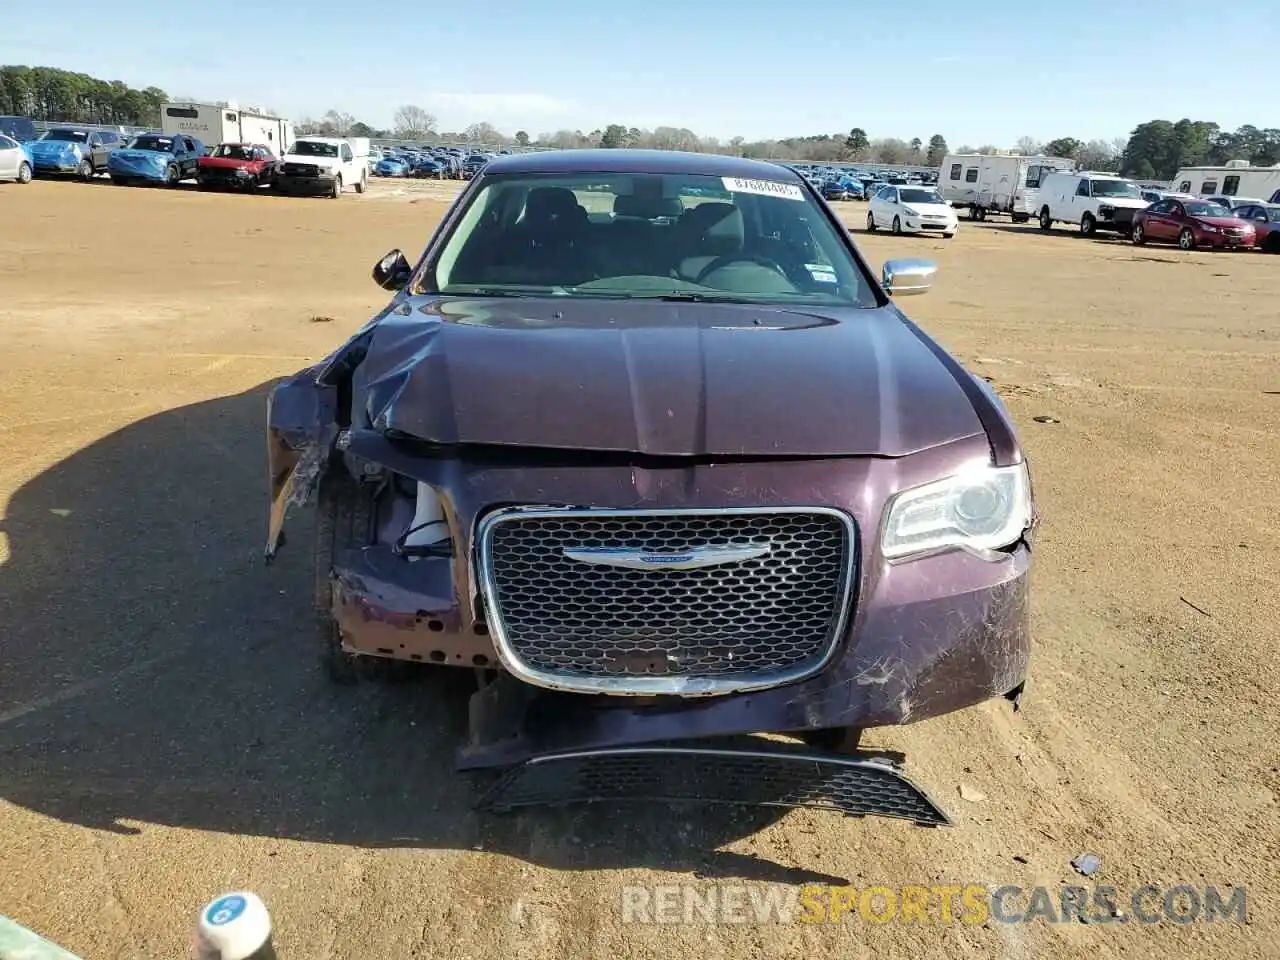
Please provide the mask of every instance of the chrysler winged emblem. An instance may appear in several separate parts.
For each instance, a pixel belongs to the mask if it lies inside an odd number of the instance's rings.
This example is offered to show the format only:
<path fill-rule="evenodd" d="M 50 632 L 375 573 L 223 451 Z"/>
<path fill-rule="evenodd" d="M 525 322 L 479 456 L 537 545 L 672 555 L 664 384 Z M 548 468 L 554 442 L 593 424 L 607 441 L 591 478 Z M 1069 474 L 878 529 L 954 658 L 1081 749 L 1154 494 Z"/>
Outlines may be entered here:
<path fill-rule="evenodd" d="M 667 551 L 620 547 L 564 547 L 563 554 L 566 558 L 588 564 L 648 571 L 664 569 L 675 570 L 688 570 L 755 559 L 767 555 L 771 550 L 771 541 L 744 544 L 706 545 L 680 550 Z"/>

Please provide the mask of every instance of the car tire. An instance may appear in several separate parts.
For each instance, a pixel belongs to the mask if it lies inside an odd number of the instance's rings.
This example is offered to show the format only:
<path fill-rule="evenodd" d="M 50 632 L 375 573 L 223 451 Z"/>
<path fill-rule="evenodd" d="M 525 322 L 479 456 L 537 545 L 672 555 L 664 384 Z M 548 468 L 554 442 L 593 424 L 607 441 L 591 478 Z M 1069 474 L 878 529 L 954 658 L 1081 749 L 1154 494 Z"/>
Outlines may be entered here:
<path fill-rule="evenodd" d="M 17 176 L 17 182 L 21 184 L 29 184 L 33 178 L 31 165 L 25 161 L 20 164 Z"/>
<path fill-rule="evenodd" d="M 1131 239 L 1134 244 L 1140 246 L 1144 245 L 1146 242 L 1145 230 L 1140 222 L 1133 225 L 1131 232 Z"/>
<path fill-rule="evenodd" d="M 83 160 L 78 167 L 77 175 L 81 180 L 88 181 L 92 179 L 94 175 L 94 170 L 92 162 L 88 160 Z"/>
<path fill-rule="evenodd" d="M 902 227 L 900 217 L 895 215 L 892 223 L 891 232 L 896 235 L 902 235 Z"/>
<path fill-rule="evenodd" d="M 355 189 L 357 194 L 364 194 L 367 188 L 367 173 L 362 173 L 360 181 L 356 184 Z"/>
<path fill-rule="evenodd" d="M 1179 248 L 1186 251 L 1191 251 L 1196 249 L 1196 243 L 1194 233 L 1189 227 L 1185 227 L 1179 232 L 1178 243 Z"/>
<path fill-rule="evenodd" d="M 1049 209 L 1046 205 L 1040 212 L 1039 217 L 1039 226 L 1041 230 L 1047 232 L 1051 230 L 1053 226 L 1053 220 Z"/>
<path fill-rule="evenodd" d="M 836 727 L 802 731 L 798 735 L 803 742 L 816 748 L 846 755 L 857 753 L 863 730 L 856 727 Z"/>
<path fill-rule="evenodd" d="M 343 188 L 343 182 L 340 174 L 335 178 L 331 196 L 332 199 L 337 199 L 341 197 Z"/>
<path fill-rule="evenodd" d="M 876 232 L 877 228 L 874 216 L 871 212 L 868 212 L 866 224 L 866 228 L 867 232 Z"/>
<path fill-rule="evenodd" d="M 166 169 L 164 183 L 166 187 L 173 188 L 177 186 L 179 182 L 180 172 L 177 164 L 170 164 Z"/>
<path fill-rule="evenodd" d="M 1092 214 L 1087 212 L 1082 215 L 1080 226 L 1081 235 L 1085 237 L 1091 237 L 1095 235 L 1096 231 L 1096 221 Z"/>
<path fill-rule="evenodd" d="M 363 488 L 339 465 L 334 465 L 320 481 L 315 529 L 314 572 L 314 602 L 320 662 L 327 679 L 337 684 L 348 685 L 358 681 L 357 662 L 361 658 L 342 649 L 340 630 L 333 614 L 333 592 L 331 576 L 334 556 L 337 551 L 367 544 L 372 538 L 373 506 L 371 493 Z"/>

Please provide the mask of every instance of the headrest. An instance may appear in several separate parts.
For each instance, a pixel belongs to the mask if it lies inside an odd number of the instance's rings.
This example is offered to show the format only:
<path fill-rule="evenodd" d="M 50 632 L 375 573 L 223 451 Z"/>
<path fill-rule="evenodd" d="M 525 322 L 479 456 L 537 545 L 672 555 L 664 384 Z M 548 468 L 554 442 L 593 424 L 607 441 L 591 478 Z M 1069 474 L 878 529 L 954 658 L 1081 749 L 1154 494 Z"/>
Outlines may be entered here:
<path fill-rule="evenodd" d="M 540 187 L 530 191 L 526 200 L 525 219 L 547 221 L 559 218 L 574 220 L 582 218 L 585 214 L 572 191 L 563 187 Z"/>
<path fill-rule="evenodd" d="M 682 206 L 678 198 L 665 198 L 658 196 L 617 195 L 613 203 L 613 214 L 620 216 L 653 219 L 661 217 L 678 218 L 682 212 Z"/>

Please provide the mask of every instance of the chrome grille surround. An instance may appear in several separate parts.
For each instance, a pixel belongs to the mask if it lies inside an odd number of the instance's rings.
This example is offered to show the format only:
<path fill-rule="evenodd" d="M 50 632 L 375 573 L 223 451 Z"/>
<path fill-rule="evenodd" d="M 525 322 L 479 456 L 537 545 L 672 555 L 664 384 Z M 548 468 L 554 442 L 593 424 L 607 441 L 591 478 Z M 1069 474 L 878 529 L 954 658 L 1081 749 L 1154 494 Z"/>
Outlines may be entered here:
<path fill-rule="evenodd" d="M 804 679 L 822 670 L 835 655 L 851 613 L 857 566 L 857 528 L 851 516 L 832 507 L 784 506 L 705 509 L 604 509 L 513 507 L 492 511 L 478 522 L 475 541 L 477 579 L 485 602 L 490 633 L 505 669 L 524 682 L 552 689 L 593 694 L 707 696 L 770 688 Z M 776 547 L 765 557 L 690 570 L 631 570 L 578 563 L 563 556 L 566 547 L 688 548 L 718 543 L 758 543 L 764 538 Z M 642 671 L 630 673 L 627 663 L 607 658 L 608 651 L 628 660 L 649 660 Z M 693 654 L 686 668 L 671 650 Z"/>

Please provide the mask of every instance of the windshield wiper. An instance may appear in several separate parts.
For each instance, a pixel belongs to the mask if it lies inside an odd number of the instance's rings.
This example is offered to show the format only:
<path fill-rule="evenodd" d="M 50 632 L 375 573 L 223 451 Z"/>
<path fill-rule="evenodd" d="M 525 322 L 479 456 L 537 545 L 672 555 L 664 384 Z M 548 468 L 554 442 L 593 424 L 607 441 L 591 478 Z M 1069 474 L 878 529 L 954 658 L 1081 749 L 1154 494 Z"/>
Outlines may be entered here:
<path fill-rule="evenodd" d="M 751 304 L 759 302 L 753 299 L 741 297 L 682 291 L 673 291 L 668 293 L 654 294 L 633 294 L 627 299 L 644 300 L 656 300 L 664 302 L 693 302 Z"/>

